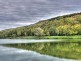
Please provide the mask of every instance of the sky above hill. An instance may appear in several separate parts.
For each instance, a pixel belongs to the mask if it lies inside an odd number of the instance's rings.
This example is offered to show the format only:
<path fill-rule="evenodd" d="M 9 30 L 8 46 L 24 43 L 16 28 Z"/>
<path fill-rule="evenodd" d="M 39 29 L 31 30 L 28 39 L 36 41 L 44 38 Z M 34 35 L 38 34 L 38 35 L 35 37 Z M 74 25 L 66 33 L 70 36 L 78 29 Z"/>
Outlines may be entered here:
<path fill-rule="evenodd" d="M 27 25 L 32 24 L 39 21 L 40 20 L 46 19 L 57 16 L 68 14 L 72 13 L 79 12 L 81 11 L 81 0 L 0 0 L 0 30 L 11 28 L 23 26 Z"/>

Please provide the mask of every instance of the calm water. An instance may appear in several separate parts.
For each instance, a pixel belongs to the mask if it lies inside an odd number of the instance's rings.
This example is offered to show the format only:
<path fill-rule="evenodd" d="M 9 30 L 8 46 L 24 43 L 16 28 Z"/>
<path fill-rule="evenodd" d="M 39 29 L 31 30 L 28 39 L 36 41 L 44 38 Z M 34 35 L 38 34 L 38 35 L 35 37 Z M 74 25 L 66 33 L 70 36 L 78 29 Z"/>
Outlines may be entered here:
<path fill-rule="evenodd" d="M 54 42 L 59 41 L 61 40 L 57 40 L 51 39 L 52 40 L 48 39 L 0 39 L 0 44 L 9 44 L 22 43 L 30 43 L 43 42 Z"/>
<path fill-rule="evenodd" d="M 37 53 L 33 51 L 24 50 L 22 49 L 12 48 L 8 47 L 0 46 L 0 61 L 74 61 L 76 60 L 65 59 L 54 57 L 46 55 L 44 55 Z M 34 39 L 30 40 L 16 39 L 1 39 L 0 42 L 0 44 L 6 44 L 10 43 L 8 44 L 13 43 L 27 43 L 38 42 L 38 41 L 41 42 L 49 42 L 47 41 L 53 42 L 58 41 L 60 40 L 32 40 Z M 29 41 L 30 41 L 31 42 L 29 42 Z"/>

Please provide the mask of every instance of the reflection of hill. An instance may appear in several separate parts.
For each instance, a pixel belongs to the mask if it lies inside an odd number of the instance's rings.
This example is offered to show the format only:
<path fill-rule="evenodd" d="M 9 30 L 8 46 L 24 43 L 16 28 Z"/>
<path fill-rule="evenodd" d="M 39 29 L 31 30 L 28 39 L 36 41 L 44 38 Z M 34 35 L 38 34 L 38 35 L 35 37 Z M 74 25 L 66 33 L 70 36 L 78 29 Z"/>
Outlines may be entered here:
<path fill-rule="evenodd" d="M 7 46 L 19 48 L 30 50 L 36 51 L 42 54 L 45 54 L 50 55 L 55 57 L 59 57 L 73 59 L 81 59 L 81 43 L 79 42 L 44 42 L 46 43 L 43 42 L 41 43 L 32 43 L 26 44 L 28 43 L 22 44 L 24 43 L 20 44 L 10 44 L 5 46 Z"/>

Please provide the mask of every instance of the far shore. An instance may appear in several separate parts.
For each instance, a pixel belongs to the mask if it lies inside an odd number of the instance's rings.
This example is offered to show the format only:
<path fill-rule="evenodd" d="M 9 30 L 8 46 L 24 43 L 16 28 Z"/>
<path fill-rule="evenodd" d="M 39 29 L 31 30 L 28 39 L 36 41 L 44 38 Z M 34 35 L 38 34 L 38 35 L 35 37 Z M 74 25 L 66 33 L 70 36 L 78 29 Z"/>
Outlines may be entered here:
<path fill-rule="evenodd" d="M 81 39 L 81 35 L 75 35 L 71 36 L 23 36 L 17 37 L 13 37 L 1 38 L 0 39 Z"/>

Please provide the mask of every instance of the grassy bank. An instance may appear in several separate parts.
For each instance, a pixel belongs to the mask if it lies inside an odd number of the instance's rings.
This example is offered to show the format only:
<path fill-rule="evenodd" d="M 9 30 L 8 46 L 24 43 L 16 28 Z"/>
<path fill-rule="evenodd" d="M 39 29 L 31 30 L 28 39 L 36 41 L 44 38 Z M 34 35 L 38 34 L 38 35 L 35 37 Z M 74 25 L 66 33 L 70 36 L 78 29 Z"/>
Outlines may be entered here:
<path fill-rule="evenodd" d="M 15 37 L 8 37 L 5 39 L 81 39 L 81 35 L 77 35 L 73 36 L 39 36 L 41 37 L 37 36 L 27 36 Z"/>
<path fill-rule="evenodd" d="M 81 60 L 81 42 L 53 42 L 55 43 L 51 42 L 46 42 L 48 43 L 44 42 L 46 43 L 33 43 L 25 44 L 27 43 L 23 44 L 9 44 L 4 46 L 7 46 L 19 48 L 30 50 L 32 50 L 38 52 L 42 54 L 44 54 L 56 57 L 65 58 L 72 59 L 76 59 Z"/>

